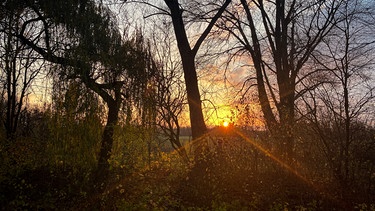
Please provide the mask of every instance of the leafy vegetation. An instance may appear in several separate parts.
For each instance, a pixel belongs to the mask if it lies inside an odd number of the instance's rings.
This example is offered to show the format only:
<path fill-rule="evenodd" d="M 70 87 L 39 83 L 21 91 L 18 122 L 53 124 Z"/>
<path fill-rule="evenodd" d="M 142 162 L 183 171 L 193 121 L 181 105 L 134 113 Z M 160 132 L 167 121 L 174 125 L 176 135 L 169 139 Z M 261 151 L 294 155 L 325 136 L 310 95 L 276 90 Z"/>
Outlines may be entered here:
<path fill-rule="evenodd" d="M 91 209 L 99 207 L 110 210 L 261 210 L 304 210 L 351 209 L 356 207 L 360 210 L 371 210 L 373 203 L 374 179 L 372 175 L 357 175 L 363 179 L 353 181 L 353 186 L 343 189 L 337 184 L 334 176 L 330 176 L 330 169 L 321 164 L 319 168 L 313 166 L 324 163 L 319 157 L 298 160 L 298 172 L 292 172 L 275 161 L 271 156 L 263 154 L 251 143 L 235 132 L 239 128 L 214 128 L 205 139 L 206 147 L 200 161 L 194 164 L 186 164 L 176 151 L 167 153 L 156 149 L 149 154 L 147 150 L 147 140 L 140 139 L 141 129 L 121 127 L 116 128 L 116 142 L 110 162 L 111 167 L 105 191 L 99 195 L 91 189 L 92 182 L 91 175 L 96 169 L 93 150 L 99 150 L 99 145 L 93 145 L 81 131 L 95 131 L 98 125 L 94 122 L 63 122 L 64 127 L 56 127 L 51 112 L 34 111 L 32 118 L 44 117 L 43 121 L 49 121 L 32 129 L 33 136 L 21 137 L 6 149 L 2 148 L 1 179 L 1 204 L 4 209 Z M 248 138 L 255 142 L 261 142 L 263 134 L 258 134 L 258 138 Z M 131 132 L 132 136 L 123 136 L 121 131 Z M 75 133 L 65 133 L 73 126 Z M 100 140 L 100 132 L 92 139 Z M 59 133 L 64 132 L 65 135 L 57 138 Z M 42 128 L 47 125 L 53 125 L 53 127 Z M 318 157 L 317 152 L 309 151 Z M 249 133 L 245 137 L 252 137 Z"/>

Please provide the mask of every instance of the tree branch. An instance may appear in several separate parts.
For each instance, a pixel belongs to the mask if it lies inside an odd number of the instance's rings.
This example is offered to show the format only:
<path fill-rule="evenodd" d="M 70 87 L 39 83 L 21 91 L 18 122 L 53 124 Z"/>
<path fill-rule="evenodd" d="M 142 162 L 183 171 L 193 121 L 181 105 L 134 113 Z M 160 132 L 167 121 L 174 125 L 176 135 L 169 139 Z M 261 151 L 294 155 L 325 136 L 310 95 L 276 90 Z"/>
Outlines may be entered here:
<path fill-rule="evenodd" d="M 215 15 L 211 20 L 208 26 L 207 27 L 198 39 L 194 46 L 192 50 L 194 56 L 195 56 L 198 50 L 205 39 L 208 35 L 218 19 L 220 18 L 221 14 L 225 11 L 226 7 L 230 4 L 231 0 L 225 0 L 224 4 L 221 7 Z"/>

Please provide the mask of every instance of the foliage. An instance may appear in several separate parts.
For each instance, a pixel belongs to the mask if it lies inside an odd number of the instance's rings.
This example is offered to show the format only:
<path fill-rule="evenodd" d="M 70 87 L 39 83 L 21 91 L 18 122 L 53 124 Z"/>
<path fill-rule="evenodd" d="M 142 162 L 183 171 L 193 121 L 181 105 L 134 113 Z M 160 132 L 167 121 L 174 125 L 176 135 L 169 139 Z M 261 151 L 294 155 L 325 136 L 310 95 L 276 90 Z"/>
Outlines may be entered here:
<path fill-rule="evenodd" d="M 53 124 L 52 114 L 47 111 L 35 111 L 28 111 L 29 117 L 24 124 L 28 125 L 30 130 L 27 136 L 20 137 L 8 145 L 4 145 L 5 141 L 1 139 L 2 147 L 1 155 L 2 159 L 0 174 L 1 198 L 2 207 L 9 209 L 54 209 L 60 206 L 71 206 L 77 200 L 86 194 L 84 188 L 88 181 L 89 171 L 89 159 L 80 157 L 91 152 L 84 152 L 85 149 L 91 149 L 91 147 L 84 147 L 81 142 L 79 155 L 72 149 L 77 144 L 72 142 L 69 136 L 57 139 L 55 133 L 59 134 L 58 127 L 51 128 Z"/>
<path fill-rule="evenodd" d="M 92 155 L 93 145 L 85 140 L 84 131 L 96 131 L 97 125 L 88 120 L 74 121 L 55 121 L 55 114 L 48 111 L 34 111 L 33 117 L 44 116 L 38 125 L 42 128 L 34 127 L 31 134 L 38 138 L 22 137 L 7 152 L 2 150 L 3 161 L 1 166 L 1 206 L 9 209 L 92 209 L 98 202 L 102 208 L 108 209 L 131 210 L 233 210 L 302 210 L 341 209 L 343 200 L 336 196 L 342 193 L 340 189 L 334 189 L 334 178 L 329 178 L 329 168 L 305 169 L 310 174 L 299 170 L 304 179 L 289 172 L 280 166 L 272 159 L 254 147 L 254 143 L 262 144 L 268 136 L 264 134 L 252 135 L 250 131 L 246 136 L 250 140 L 245 140 L 234 132 L 235 128 L 220 128 L 210 131 L 210 136 L 205 139 L 204 159 L 199 163 L 187 165 L 176 151 L 167 153 L 159 151 L 156 147 L 149 155 L 147 141 L 139 137 L 144 131 L 141 127 L 127 126 L 116 128 L 114 149 L 110 162 L 110 176 L 104 193 L 99 196 L 90 190 L 91 174 L 95 167 Z M 359 198 L 351 198 L 349 206 L 364 209 L 371 207 L 371 197 L 366 201 L 366 193 Z M 311 165 L 317 162 L 321 164 L 322 157 L 315 157 L 314 161 L 300 159 L 301 165 Z M 316 189 L 307 180 L 318 186 L 324 185 L 324 189 Z M 69 132 L 69 128 L 74 128 L 75 133 Z M 74 151 L 78 144 L 81 151 Z M 101 137 L 96 137 L 98 143 Z M 317 150 L 309 153 L 318 153 Z"/>

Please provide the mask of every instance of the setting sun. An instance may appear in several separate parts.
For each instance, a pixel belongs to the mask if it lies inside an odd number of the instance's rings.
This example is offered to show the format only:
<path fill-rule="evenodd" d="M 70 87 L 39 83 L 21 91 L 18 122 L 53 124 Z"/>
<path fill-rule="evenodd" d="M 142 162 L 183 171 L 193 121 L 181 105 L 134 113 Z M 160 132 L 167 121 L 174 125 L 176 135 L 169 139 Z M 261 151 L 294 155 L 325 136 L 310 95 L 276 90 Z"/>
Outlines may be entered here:
<path fill-rule="evenodd" d="M 225 121 L 224 120 L 223 125 L 224 127 L 228 127 L 229 126 L 229 122 Z"/>

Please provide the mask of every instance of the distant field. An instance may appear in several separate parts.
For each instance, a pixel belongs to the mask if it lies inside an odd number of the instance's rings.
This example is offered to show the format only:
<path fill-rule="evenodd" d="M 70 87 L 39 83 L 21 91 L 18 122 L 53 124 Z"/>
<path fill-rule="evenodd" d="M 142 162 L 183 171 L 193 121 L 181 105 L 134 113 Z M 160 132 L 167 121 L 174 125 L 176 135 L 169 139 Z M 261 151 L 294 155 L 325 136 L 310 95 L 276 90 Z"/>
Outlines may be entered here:
<path fill-rule="evenodd" d="M 180 140 L 184 145 L 185 143 L 186 142 L 191 141 L 192 137 L 190 136 L 180 136 Z"/>

